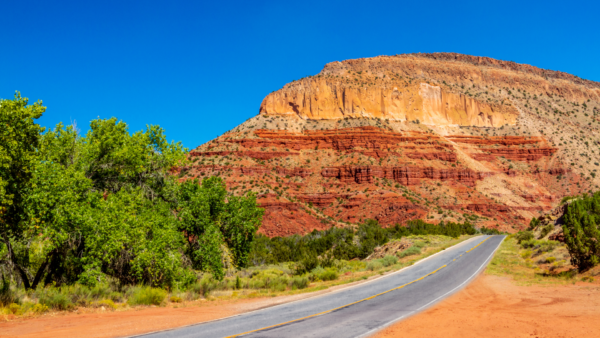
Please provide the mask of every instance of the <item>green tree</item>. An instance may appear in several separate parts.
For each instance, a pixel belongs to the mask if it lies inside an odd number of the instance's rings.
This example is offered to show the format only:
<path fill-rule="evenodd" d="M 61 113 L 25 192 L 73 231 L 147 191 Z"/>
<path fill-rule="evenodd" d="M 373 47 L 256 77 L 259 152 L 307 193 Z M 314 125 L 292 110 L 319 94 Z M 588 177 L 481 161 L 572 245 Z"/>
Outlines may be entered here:
<path fill-rule="evenodd" d="M 209 270 L 219 279 L 223 277 L 224 271 L 221 256 L 226 254 L 222 248 L 227 247 L 231 253 L 233 262 L 237 267 L 245 267 L 248 263 L 248 256 L 251 249 L 251 245 L 262 219 L 263 209 L 257 208 L 255 195 L 250 194 L 239 196 L 227 195 L 226 187 L 222 179 L 217 177 L 210 177 L 203 180 L 199 185 L 197 180 L 186 181 L 181 185 L 178 215 L 181 220 L 181 230 L 185 232 L 187 240 L 187 251 L 193 262 L 195 267 L 204 270 Z"/>
<path fill-rule="evenodd" d="M 17 92 L 14 100 L 0 100 L 0 237 L 0 272 L 23 284 L 26 289 L 35 288 L 40 284 L 68 284 L 79 282 L 91 286 L 110 277 L 124 284 L 141 283 L 165 287 L 188 284 L 196 279 L 193 268 L 211 272 L 220 280 L 224 275 L 224 261 L 230 256 L 233 266 L 246 266 L 251 245 L 262 218 L 263 210 L 257 207 L 255 195 L 231 196 L 221 179 L 213 177 L 202 182 L 188 181 L 182 183 L 172 174 L 173 168 L 186 164 L 186 151 L 180 143 L 168 143 L 163 130 L 157 126 L 148 126 L 144 131 L 129 133 L 127 124 L 114 118 L 93 120 L 86 136 L 79 135 L 76 127 L 59 125 L 47 132 L 33 122 L 44 110 L 40 102 L 30 106 Z"/>
<path fill-rule="evenodd" d="M 45 109 L 40 101 L 29 106 L 27 98 L 23 98 L 18 91 L 12 100 L 0 99 L 0 234 L 3 245 L 0 249 L 0 253 L 5 252 L 8 270 L 14 270 L 23 280 L 26 287 L 30 287 L 29 276 L 25 267 L 27 263 L 26 258 L 19 254 L 13 244 L 21 242 L 25 234 L 27 227 L 24 220 L 26 212 L 26 201 L 27 195 L 31 188 L 31 182 L 37 159 L 37 149 L 41 133 L 44 129 L 33 121 L 40 118 Z"/>
<path fill-rule="evenodd" d="M 600 223 L 600 191 L 590 195 L 585 195 L 569 204 L 564 216 L 563 232 L 565 237 L 565 241 L 571 257 L 572 264 L 576 266 L 582 271 L 586 270 L 597 265 L 600 261 L 600 233 L 598 226 Z"/>

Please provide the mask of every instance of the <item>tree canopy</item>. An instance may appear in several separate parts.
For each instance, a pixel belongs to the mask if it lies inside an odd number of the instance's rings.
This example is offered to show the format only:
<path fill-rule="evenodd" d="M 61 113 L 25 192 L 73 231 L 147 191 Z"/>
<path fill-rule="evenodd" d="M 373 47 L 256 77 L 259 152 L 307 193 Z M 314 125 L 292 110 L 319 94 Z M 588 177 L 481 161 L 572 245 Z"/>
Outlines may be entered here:
<path fill-rule="evenodd" d="M 26 288 L 34 288 L 41 283 L 58 285 L 79 282 L 91 286 L 109 277 L 125 284 L 138 283 L 167 287 L 196 281 L 195 270 L 209 271 L 217 278 L 222 278 L 228 261 L 235 267 L 246 267 L 251 243 L 262 220 L 263 210 L 257 207 L 255 195 L 234 196 L 228 193 L 222 180 L 216 177 L 180 182 L 171 173 L 174 167 L 185 164 L 187 151 L 180 143 L 168 142 L 163 129 L 151 125 L 142 131 L 130 133 L 127 124 L 114 118 L 92 120 L 88 134 L 82 136 L 74 126 L 57 125 L 54 129 L 46 131 L 35 122 L 45 110 L 40 101 L 31 105 L 18 92 L 13 100 L 0 100 L 0 269 L 1 275 L 11 277 Z"/>

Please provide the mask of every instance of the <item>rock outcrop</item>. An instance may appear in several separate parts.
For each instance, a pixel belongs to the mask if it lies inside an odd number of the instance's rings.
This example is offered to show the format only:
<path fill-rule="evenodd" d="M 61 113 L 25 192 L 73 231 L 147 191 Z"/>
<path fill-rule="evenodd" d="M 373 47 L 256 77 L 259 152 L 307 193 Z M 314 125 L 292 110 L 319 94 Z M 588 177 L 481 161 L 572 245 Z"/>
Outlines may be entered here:
<path fill-rule="evenodd" d="M 295 81 L 268 95 L 262 102 L 258 115 L 229 132 L 189 152 L 190 164 L 172 170 L 183 179 L 221 176 L 232 194 L 256 193 L 259 203 L 266 211 L 260 232 L 269 236 L 281 236 L 355 224 L 371 218 L 386 226 L 402 225 L 411 220 L 469 222 L 506 231 L 516 231 L 527 227 L 531 218 L 552 209 L 564 197 L 597 188 L 600 184 L 599 165 L 595 157 L 600 140 L 600 84 L 567 74 L 509 62 L 457 54 L 436 53 L 392 56 L 328 63 L 318 75 Z"/>
<path fill-rule="evenodd" d="M 301 80 L 268 95 L 261 104 L 260 113 L 266 115 L 295 115 L 304 119 L 336 119 L 366 117 L 371 117 L 401 121 L 419 121 L 424 124 L 441 126 L 452 125 L 466 126 L 497 127 L 505 125 L 514 125 L 518 114 L 517 110 L 509 105 L 492 104 L 464 95 L 445 91 L 439 86 L 426 83 L 408 84 L 401 80 L 378 81 L 376 76 L 365 74 L 365 79 L 361 79 L 359 88 L 357 81 L 352 80 L 355 75 L 342 73 L 340 77 L 320 76 Z M 369 85 L 365 87 L 363 81 L 367 81 Z"/>

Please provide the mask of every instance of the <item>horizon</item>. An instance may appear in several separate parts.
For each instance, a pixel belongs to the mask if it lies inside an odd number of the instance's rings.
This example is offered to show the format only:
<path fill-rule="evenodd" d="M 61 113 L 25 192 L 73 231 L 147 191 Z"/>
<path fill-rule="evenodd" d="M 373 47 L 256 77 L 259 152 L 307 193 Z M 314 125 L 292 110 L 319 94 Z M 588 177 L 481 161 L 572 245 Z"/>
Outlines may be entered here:
<path fill-rule="evenodd" d="M 168 6 L 160 1 L 120 3 L 108 2 L 101 5 L 72 2 L 55 4 L 32 1 L 5 5 L 8 13 L 27 13 L 28 21 L 16 14 L 0 23 L 11 52 L 0 55 L 0 59 L 7 66 L 0 87 L 0 98 L 12 99 L 17 90 L 31 102 L 42 100 L 48 109 L 38 123 L 51 129 L 59 122 L 69 124 L 75 121 L 83 133 L 87 132 L 91 119 L 115 117 L 127 123 L 131 132 L 144 129 L 146 124 L 157 124 L 164 128 L 169 140 L 180 141 L 191 150 L 257 115 L 263 97 L 294 80 L 318 73 L 329 62 L 388 55 L 445 52 L 487 57 L 568 73 L 595 82 L 600 81 L 600 69 L 595 65 L 600 46 L 593 43 L 598 32 L 593 17 L 600 5 L 583 2 L 566 8 L 557 2 L 519 4 L 514 2 L 504 4 L 500 9 L 493 5 L 482 6 L 472 1 L 445 7 L 442 2 L 422 4 L 387 4 L 377 1 L 357 11 L 352 2 L 307 3 L 301 7 L 274 2 L 224 4 L 181 2 Z M 380 18 L 382 7 L 388 13 L 398 13 L 400 20 Z M 423 25 L 422 16 L 406 13 L 427 13 L 427 25 Z M 547 18 L 561 17 L 560 27 Z M 490 10 L 497 12 L 492 18 L 481 15 Z M 304 26 L 296 18 L 308 18 Z M 452 20 L 457 15 L 471 20 Z M 353 16 L 358 16 L 360 24 L 355 24 Z"/>

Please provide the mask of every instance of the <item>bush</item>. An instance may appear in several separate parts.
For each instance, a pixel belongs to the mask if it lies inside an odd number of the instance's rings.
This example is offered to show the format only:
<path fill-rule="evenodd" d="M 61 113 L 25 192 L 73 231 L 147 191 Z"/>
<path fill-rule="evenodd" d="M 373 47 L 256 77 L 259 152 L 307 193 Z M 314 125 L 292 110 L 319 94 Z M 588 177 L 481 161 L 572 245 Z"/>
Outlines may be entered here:
<path fill-rule="evenodd" d="M 181 303 L 183 301 L 181 297 L 177 296 L 171 296 L 170 298 L 170 302 L 177 303 Z"/>
<path fill-rule="evenodd" d="M 524 248 L 530 248 L 539 250 L 541 252 L 549 252 L 553 250 L 558 246 L 559 242 L 550 240 L 541 240 L 529 239 L 531 240 L 524 241 L 520 244 Z"/>
<path fill-rule="evenodd" d="M 31 308 L 32 312 L 39 314 L 46 312 L 49 309 L 48 306 L 38 303 L 37 303 Z"/>
<path fill-rule="evenodd" d="M 294 289 L 303 289 L 309 286 L 309 281 L 308 277 L 304 276 L 295 276 L 291 279 L 290 284 L 291 288 Z"/>
<path fill-rule="evenodd" d="M 316 279 L 323 281 L 327 281 L 334 280 L 338 278 L 338 274 L 337 271 L 331 268 L 324 269 L 320 267 L 312 271 L 312 275 L 316 277 Z"/>
<path fill-rule="evenodd" d="M 95 302 L 93 305 L 96 307 L 107 307 L 114 310 L 115 309 L 117 308 L 116 304 L 111 300 L 109 299 L 106 299 Z"/>
<path fill-rule="evenodd" d="M 73 308 L 74 306 L 69 298 L 66 294 L 62 293 L 60 289 L 56 288 L 48 288 L 43 291 L 39 297 L 39 303 L 47 306 L 52 309 L 59 310 L 68 310 Z"/>
<path fill-rule="evenodd" d="M 539 219 L 534 217 L 535 218 L 532 218 L 529 224 L 528 230 L 532 230 L 539 225 L 540 221 Z"/>
<path fill-rule="evenodd" d="M 375 271 L 381 269 L 382 267 L 383 266 L 381 262 L 377 260 L 373 260 L 369 262 L 368 261 L 366 268 L 367 270 L 371 271 Z"/>
<path fill-rule="evenodd" d="M 17 314 L 17 313 L 20 309 L 20 305 L 15 303 L 13 303 L 8 306 L 9 311 L 13 314 Z"/>
<path fill-rule="evenodd" d="M 386 255 L 382 260 L 381 258 L 381 262 L 384 267 L 387 267 L 395 264 L 398 262 L 398 258 L 396 256 L 390 255 Z"/>
<path fill-rule="evenodd" d="M 399 258 L 403 258 L 407 256 L 416 255 L 421 254 L 421 250 L 420 247 L 414 245 L 406 249 L 399 254 Z"/>
<path fill-rule="evenodd" d="M 554 229 L 554 225 L 551 223 L 548 224 L 542 228 L 540 235 L 540 238 L 542 238 L 544 237 Z"/>
<path fill-rule="evenodd" d="M 531 231 L 519 231 L 518 233 L 514 235 L 515 239 L 517 240 L 518 244 L 520 244 L 524 241 L 528 241 L 534 238 L 533 232 Z"/>
<path fill-rule="evenodd" d="M 549 252 L 554 250 L 559 244 L 559 242 L 550 240 L 546 241 L 538 241 L 538 245 L 540 246 L 540 251 L 545 252 Z"/>
<path fill-rule="evenodd" d="M 162 289 L 149 287 L 137 287 L 129 298 L 127 302 L 131 305 L 159 305 L 163 304 L 167 295 L 166 291 Z"/>

